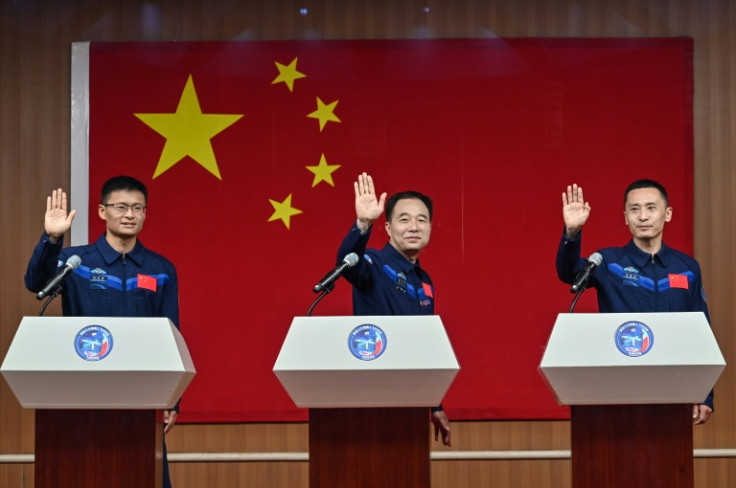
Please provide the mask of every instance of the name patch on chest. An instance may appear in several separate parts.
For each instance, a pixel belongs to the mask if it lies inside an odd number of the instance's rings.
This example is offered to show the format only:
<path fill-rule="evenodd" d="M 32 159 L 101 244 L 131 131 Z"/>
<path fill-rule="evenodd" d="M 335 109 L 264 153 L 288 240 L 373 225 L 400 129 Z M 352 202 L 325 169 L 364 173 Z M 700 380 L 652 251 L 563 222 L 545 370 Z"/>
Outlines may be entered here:
<path fill-rule="evenodd" d="M 623 285 L 628 286 L 633 286 L 637 287 L 640 286 L 640 273 L 638 269 L 629 266 L 624 268 L 623 267 L 622 280 Z"/>
<path fill-rule="evenodd" d="M 406 276 L 403 272 L 399 272 L 395 274 L 395 278 L 394 280 L 397 290 L 405 293 L 409 293 Z"/>
<path fill-rule="evenodd" d="M 90 269 L 90 276 L 89 281 L 90 285 L 90 289 L 108 289 L 107 272 L 98 267 L 99 268 Z"/>

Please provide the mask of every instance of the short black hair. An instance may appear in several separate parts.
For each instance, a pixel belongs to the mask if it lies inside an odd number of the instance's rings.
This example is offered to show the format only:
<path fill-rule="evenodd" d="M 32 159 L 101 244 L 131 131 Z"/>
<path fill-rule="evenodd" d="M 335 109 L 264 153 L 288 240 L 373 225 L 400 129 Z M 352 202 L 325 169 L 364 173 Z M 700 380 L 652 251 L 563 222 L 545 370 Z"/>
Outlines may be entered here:
<path fill-rule="evenodd" d="M 669 202 L 666 190 L 664 186 L 658 182 L 650 179 L 641 179 L 635 181 L 628 186 L 625 192 L 624 199 L 624 207 L 625 207 L 628 195 L 631 191 L 638 189 L 653 188 L 659 191 L 665 202 L 665 206 L 669 207 Z"/>
<path fill-rule="evenodd" d="M 111 193 L 122 190 L 133 191 L 138 191 L 142 193 L 146 202 L 147 202 L 147 190 L 145 185 L 141 182 L 133 177 L 120 175 L 121 176 L 116 176 L 109 179 L 103 184 L 101 192 L 101 200 L 102 204 L 106 204 Z"/>
<path fill-rule="evenodd" d="M 408 199 L 417 199 L 424 203 L 429 212 L 429 221 L 432 221 L 433 207 L 432 200 L 424 194 L 414 191 L 404 191 L 391 195 L 386 202 L 385 207 L 386 221 L 391 222 L 393 211 L 395 206 L 399 200 Z"/>

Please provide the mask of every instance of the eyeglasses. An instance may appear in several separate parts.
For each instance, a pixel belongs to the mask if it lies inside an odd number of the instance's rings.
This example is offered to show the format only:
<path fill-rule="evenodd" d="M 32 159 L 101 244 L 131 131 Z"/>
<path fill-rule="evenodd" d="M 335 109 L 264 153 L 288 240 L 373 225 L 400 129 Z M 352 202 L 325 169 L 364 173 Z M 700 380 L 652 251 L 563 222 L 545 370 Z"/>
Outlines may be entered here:
<path fill-rule="evenodd" d="M 104 207 L 111 207 L 115 213 L 122 214 L 127 214 L 128 210 L 132 210 L 134 214 L 139 215 L 145 214 L 147 207 L 141 204 L 137 204 L 129 205 L 125 203 L 109 203 L 107 204 L 103 204 Z"/>

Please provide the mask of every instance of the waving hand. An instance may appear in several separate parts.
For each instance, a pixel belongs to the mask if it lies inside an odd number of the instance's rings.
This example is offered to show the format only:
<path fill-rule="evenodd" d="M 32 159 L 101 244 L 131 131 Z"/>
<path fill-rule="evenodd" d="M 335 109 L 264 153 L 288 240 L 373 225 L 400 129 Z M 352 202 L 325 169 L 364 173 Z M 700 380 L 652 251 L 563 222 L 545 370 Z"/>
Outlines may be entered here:
<path fill-rule="evenodd" d="M 357 225 L 360 230 L 364 232 L 382 215 L 387 194 L 385 192 L 381 194 L 380 198 L 377 198 L 372 177 L 365 172 L 358 176 L 358 181 L 354 182 L 355 200 L 355 205 L 357 220 Z"/>
<path fill-rule="evenodd" d="M 572 238 L 578 235 L 584 225 L 587 221 L 589 217 L 591 209 L 590 204 L 583 199 L 583 190 L 575 184 L 571 186 L 567 186 L 567 191 L 562 193 L 563 211 L 563 217 L 565 224 L 567 237 Z"/>
<path fill-rule="evenodd" d="M 60 188 L 57 190 L 53 190 L 52 195 L 47 198 L 47 206 L 44 223 L 46 233 L 49 237 L 51 242 L 58 242 L 71 227 L 72 221 L 76 213 L 76 210 L 67 213 L 67 194 Z"/>

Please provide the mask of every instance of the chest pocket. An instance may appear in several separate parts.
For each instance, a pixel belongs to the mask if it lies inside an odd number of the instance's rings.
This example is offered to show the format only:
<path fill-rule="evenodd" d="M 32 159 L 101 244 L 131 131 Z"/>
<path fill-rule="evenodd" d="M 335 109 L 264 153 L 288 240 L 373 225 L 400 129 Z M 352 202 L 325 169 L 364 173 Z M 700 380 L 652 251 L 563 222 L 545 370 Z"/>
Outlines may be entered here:
<path fill-rule="evenodd" d="M 674 312 L 683 312 L 692 311 L 690 291 L 691 290 L 670 288 L 662 292 L 662 298 L 667 306 L 667 311 Z"/>
<path fill-rule="evenodd" d="M 147 306 L 146 297 L 142 296 L 136 296 L 136 306 L 137 316 L 142 317 L 151 315 L 149 311 L 149 307 Z"/>
<path fill-rule="evenodd" d="M 658 282 L 658 287 L 666 306 L 665 310 L 675 312 L 692 311 L 692 284 L 694 279 L 694 275 L 690 270 L 683 273 L 671 274 Z"/>

